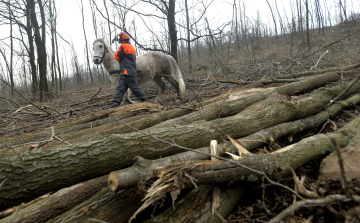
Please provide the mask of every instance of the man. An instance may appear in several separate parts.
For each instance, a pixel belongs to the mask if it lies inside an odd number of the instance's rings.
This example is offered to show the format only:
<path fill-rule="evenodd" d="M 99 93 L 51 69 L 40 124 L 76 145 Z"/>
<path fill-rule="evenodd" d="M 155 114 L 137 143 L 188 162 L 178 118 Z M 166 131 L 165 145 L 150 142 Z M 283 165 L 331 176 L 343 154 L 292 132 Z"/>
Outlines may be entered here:
<path fill-rule="evenodd" d="M 122 101 L 125 93 L 130 88 L 134 95 L 142 101 L 150 102 L 146 95 L 140 87 L 137 80 L 136 52 L 135 48 L 130 44 L 130 39 L 129 35 L 125 32 L 121 32 L 119 35 L 119 43 L 121 44 L 119 48 L 115 54 L 115 58 L 120 64 L 120 77 L 118 85 L 116 89 L 116 92 L 110 106 L 103 107 L 107 109 L 118 107 Z"/>

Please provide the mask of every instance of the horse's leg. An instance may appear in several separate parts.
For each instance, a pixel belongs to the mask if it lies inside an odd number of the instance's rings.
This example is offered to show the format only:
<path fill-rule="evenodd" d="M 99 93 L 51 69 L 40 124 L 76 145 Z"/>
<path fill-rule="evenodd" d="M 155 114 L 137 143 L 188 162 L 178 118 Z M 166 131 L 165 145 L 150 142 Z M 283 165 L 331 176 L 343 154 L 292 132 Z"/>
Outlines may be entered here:
<path fill-rule="evenodd" d="M 159 76 L 155 76 L 153 79 L 155 82 L 160 88 L 160 90 L 155 100 L 156 103 L 161 99 L 164 92 L 166 88 L 166 87 L 165 83 L 160 79 L 163 77 Z"/>
<path fill-rule="evenodd" d="M 130 89 L 129 87 L 125 94 L 124 98 L 121 104 L 122 106 L 125 100 L 126 101 L 130 103 L 131 104 L 137 103 L 136 102 L 131 100 L 129 96 L 130 94 Z"/>
<path fill-rule="evenodd" d="M 171 83 L 171 85 L 175 88 L 177 95 L 178 100 L 182 100 L 180 91 L 179 84 L 174 78 L 172 75 L 165 75 L 164 78 Z"/>

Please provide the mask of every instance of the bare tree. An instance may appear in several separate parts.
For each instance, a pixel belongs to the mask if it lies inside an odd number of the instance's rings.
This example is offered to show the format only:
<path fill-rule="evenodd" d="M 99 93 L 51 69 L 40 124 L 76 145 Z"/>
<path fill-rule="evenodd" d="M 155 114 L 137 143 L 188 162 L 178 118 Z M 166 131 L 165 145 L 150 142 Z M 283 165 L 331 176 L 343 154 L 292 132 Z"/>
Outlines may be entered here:
<path fill-rule="evenodd" d="M 56 49 L 55 48 L 55 37 L 54 22 L 54 14 L 52 8 L 52 1 L 49 1 L 49 6 L 50 24 L 51 42 L 52 49 L 51 62 L 50 68 L 51 70 L 51 85 L 53 89 L 53 90 L 57 91 L 57 81 L 56 72 L 55 53 Z"/>
<path fill-rule="evenodd" d="M 310 49 L 310 37 L 309 22 L 309 5 L 308 1 L 310 0 L 305 0 L 306 10 L 306 36 L 308 49 Z"/>
<path fill-rule="evenodd" d="M 189 14 L 188 5 L 187 0 L 185 0 L 186 19 L 187 33 L 187 44 L 188 54 L 189 68 L 188 66 L 189 70 L 189 75 L 191 72 L 192 67 L 191 56 L 191 47 L 190 42 L 191 44 L 190 39 L 190 29 L 189 22 L 190 24 L 189 19 L 190 21 Z"/>
<path fill-rule="evenodd" d="M 275 34 L 277 41 L 277 45 L 278 43 L 278 35 L 277 28 L 277 24 L 273 10 L 268 0 L 266 0 L 267 3 L 271 12 L 271 13 L 273 20 L 275 28 Z"/>
<path fill-rule="evenodd" d="M 82 23 L 84 35 L 86 51 L 86 58 L 89 72 L 91 79 L 91 83 L 93 84 L 94 82 L 92 72 L 90 66 L 89 55 L 88 44 L 86 35 L 85 26 L 84 21 L 85 23 L 84 14 L 83 0 L 81 0 L 81 7 L 82 19 Z"/>

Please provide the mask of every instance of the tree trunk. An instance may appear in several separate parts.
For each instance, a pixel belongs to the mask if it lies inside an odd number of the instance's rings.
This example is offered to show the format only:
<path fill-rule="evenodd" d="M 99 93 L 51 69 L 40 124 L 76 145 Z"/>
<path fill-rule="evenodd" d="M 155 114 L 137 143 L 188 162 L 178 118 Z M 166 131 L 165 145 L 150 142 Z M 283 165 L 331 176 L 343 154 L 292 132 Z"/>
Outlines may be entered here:
<path fill-rule="evenodd" d="M 256 148 L 264 145 L 264 142 L 271 143 L 283 137 L 290 136 L 313 129 L 317 128 L 331 118 L 332 118 L 339 114 L 342 109 L 347 108 L 360 103 L 360 96 L 356 95 L 343 102 L 340 102 L 331 106 L 324 111 L 320 112 L 314 116 L 292 122 L 280 124 L 276 126 L 261 130 L 251 135 L 238 139 L 245 147 L 249 152 Z M 191 160 L 208 160 L 210 156 L 190 151 L 154 160 L 146 160 L 140 157 L 137 157 L 132 167 L 111 172 L 108 179 L 108 184 L 113 191 L 137 186 L 140 181 L 146 177 L 150 170 L 172 164 L 174 164 Z M 233 147 L 231 142 L 225 142 L 219 145 L 220 157 L 225 155 L 225 151 L 230 149 L 230 153 L 236 154 L 238 153 L 237 149 Z M 211 149 L 208 146 L 197 149 L 195 150 L 209 154 Z"/>
<path fill-rule="evenodd" d="M 165 5 L 166 8 L 168 8 L 167 19 L 169 33 L 170 39 L 170 52 L 171 56 L 175 59 L 176 62 L 178 62 L 177 47 L 177 35 L 175 19 L 175 0 L 169 0 L 168 6 Z"/>
<path fill-rule="evenodd" d="M 296 169 L 313 160 L 326 156 L 334 150 L 330 137 L 335 139 L 340 148 L 346 147 L 354 136 L 360 132 L 360 116 L 359 116 L 335 133 L 321 134 L 306 138 L 295 144 L 286 147 L 269 154 L 263 155 L 252 154 L 234 162 L 260 172 L 264 173 L 273 180 L 279 180 L 291 174 L 291 169 Z M 187 174 L 183 175 L 185 171 L 181 171 L 181 177 L 177 180 L 183 183 L 182 189 L 195 186 L 189 179 L 190 176 L 195 179 L 196 185 L 213 184 L 225 184 L 231 182 L 260 182 L 262 179 L 262 175 L 229 162 L 223 161 L 218 162 L 202 161 L 197 162 L 177 164 L 163 167 L 152 171 L 147 177 L 147 182 L 154 182 L 158 177 L 156 176 L 166 177 L 166 173 L 174 170 L 182 166 L 188 168 Z"/>
<path fill-rule="evenodd" d="M 309 5 L 308 0 L 305 0 L 306 12 L 306 37 L 308 50 L 310 50 L 310 36 L 309 21 Z"/>
<path fill-rule="evenodd" d="M 189 74 L 191 74 L 192 70 L 192 65 L 191 50 L 190 33 L 190 28 L 189 21 L 190 19 L 188 9 L 188 5 L 187 0 L 185 0 L 185 4 L 186 18 L 187 34 L 187 43 L 188 57 L 189 65 L 188 65 L 189 70 Z"/>
<path fill-rule="evenodd" d="M 340 73 L 342 69 L 343 71 L 347 70 L 350 70 L 355 68 L 360 67 L 360 63 L 355 63 L 357 64 L 353 64 L 346 66 L 342 67 L 338 67 L 330 68 L 319 70 L 306 71 L 292 74 L 288 75 L 278 76 L 273 78 L 280 79 L 297 78 L 302 76 L 306 76 L 318 74 L 329 72 L 336 72 Z"/>
<path fill-rule="evenodd" d="M 81 0 L 81 8 L 82 18 L 82 22 L 84 37 L 85 41 L 86 55 L 87 64 L 91 80 L 91 84 L 95 83 L 94 82 L 92 73 L 90 65 L 89 56 L 89 52 L 87 39 L 86 35 L 84 21 L 85 23 L 84 15 L 83 0 Z M 111 35 L 111 33 L 108 34 Z"/>
<path fill-rule="evenodd" d="M 35 96 L 39 89 L 39 85 L 38 83 L 36 70 L 35 57 L 35 53 L 33 39 L 32 27 L 31 8 L 31 0 L 27 1 L 26 10 L 26 29 L 29 46 L 28 48 L 29 50 L 28 55 L 29 53 L 29 61 L 31 69 L 32 85 L 32 95 Z"/>
<path fill-rule="evenodd" d="M 187 106 L 182 108 L 145 115 L 137 116 L 133 116 L 133 111 L 144 109 L 159 109 L 161 106 L 154 104 L 142 103 L 133 104 L 119 107 L 119 108 L 103 111 L 87 116 L 77 120 L 59 125 L 53 127 L 55 135 L 61 135 L 61 138 L 66 141 L 73 140 L 84 135 L 91 136 L 98 135 L 101 131 L 103 134 L 112 133 L 125 133 L 134 131 L 130 128 L 121 124 L 118 120 L 122 120 L 134 127 L 141 130 L 152 126 L 165 120 L 175 118 L 189 113 L 195 109 L 196 105 L 192 103 Z M 37 133 L 33 133 L 12 139 L 8 141 L 4 144 L 0 145 L 0 150 L 5 149 L 10 146 L 13 147 L 19 145 L 15 148 L 19 150 L 24 149 L 28 149 L 32 146 L 28 143 L 44 140 L 51 138 L 52 130 L 50 127 Z M 45 146 L 51 145 L 49 144 Z"/>
<path fill-rule="evenodd" d="M 64 188 L 40 201 L 26 208 L 16 212 L 12 215 L 4 219 L 0 220 L 0 223 L 12 222 L 13 223 L 24 223 L 45 222 L 69 210 L 73 207 L 89 199 L 103 188 L 106 187 L 106 182 L 107 176 L 104 176 L 81 183 L 77 184 L 68 188 Z"/>
<path fill-rule="evenodd" d="M 13 34 L 12 17 L 10 11 L 10 6 L 9 6 L 10 30 L 10 68 L 9 72 L 11 88 L 11 93 L 13 96 L 14 92 L 14 85 L 13 68 L 13 55 L 14 51 L 13 44 Z"/>
<path fill-rule="evenodd" d="M 156 222 L 178 222 L 201 223 L 222 223 L 223 221 L 219 218 L 217 214 L 212 215 L 211 206 L 212 199 L 211 198 L 211 194 L 213 186 L 204 185 L 192 190 L 192 191 L 184 197 L 175 203 L 175 208 L 171 207 L 166 210 L 159 215 L 145 222 L 147 223 Z M 233 185 L 231 186 L 226 186 L 222 187 L 220 199 L 220 206 L 216 211 L 224 218 L 226 218 L 239 200 L 242 196 L 245 191 L 245 187 L 242 185 Z"/>
<path fill-rule="evenodd" d="M 321 75 L 307 79 L 302 81 L 289 84 L 288 85 L 272 89 L 259 94 L 253 95 L 252 96 L 222 103 L 220 102 L 209 106 L 197 112 L 192 113 L 179 118 L 170 120 L 155 126 L 153 128 L 165 127 L 169 127 L 177 125 L 186 125 L 196 121 L 205 120 L 213 120 L 221 117 L 225 117 L 229 116 L 234 115 L 243 110 L 249 106 L 263 100 L 273 93 L 276 92 L 280 92 L 284 93 L 288 95 L 292 95 L 318 87 L 328 82 L 334 81 L 338 80 L 340 76 L 335 73 L 327 73 L 322 75 Z"/>
<path fill-rule="evenodd" d="M 109 188 L 104 188 L 92 197 L 86 201 L 79 205 L 73 208 L 69 211 L 47 222 L 48 223 L 60 223 L 65 222 L 69 223 L 71 222 L 75 223 L 82 222 L 89 222 L 90 218 L 98 220 L 102 220 L 108 222 L 113 222 L 120 223 L 127 222 L 132 215 L 141 205 L 141 195 L 137 194 L 135 189 L 130 189 L 122 191 L 116 193 L 112 192 Z"/>
<path fill-rule="evenodd" d="M 28 0 L 30 1 L 32 25 L 33 25 L 35 37 L 35 41 L 37 49 L 39 68 L 40 73 L 39 94 L 40 100 L 42 103 L 45 99 L 44 96 L 48 91 L 46 72 L 47 72 L 47 65 L 46 44 L 45 40 L 46 36 L 45 29 L 46 26 L 45 21 L 44 9 L 41 0 L 38 0 L 38 5 L 39 5 L 42 23 L 41 30 L 41 35 L 40 32 L 40 27 L 39 25 L 36 17 L 35 4 L 34 0 Z"/>
<path fill-rule="evenodd" d="M 90 138 L 85 136 L 76 140 L 70 145 L 61 145 L 50 148 L 42 148 L 14 153 L 0 158 L 0 182 L 5 181 L 0 192 L 0 209 L 8 207 L 33 198 L 33 197 L 105 174 L 113 170 L 125 167 L 134 162 L 133 157 L 140 156 L 149 159 L 168 156 L 181 152 L 180 148 L 170 147 L 166 144 L 141 133 L 137 133 L 100 135 Z M 225 139 L 226 135 L 236 138 L 251 134 L 261 129 L 305 117 L 320 111 L 327 105 L 329 101 L 341 93 L 350 84 L 315 91 L 309 98 L 291 102 L 285 101 L 283 96 L 274 96 L 263 102 L 253 105 L 236 115 L 229 117 L 207 122 L 200 122 L 185 126 L 162 128 L 155 129 L 148 131 L 152 136 L 190 148 L 196 148 L 207 146 L 209 141 Z M 356 83 L 343 97 L 356 93 L 360 88 L 360 83 Z"/>

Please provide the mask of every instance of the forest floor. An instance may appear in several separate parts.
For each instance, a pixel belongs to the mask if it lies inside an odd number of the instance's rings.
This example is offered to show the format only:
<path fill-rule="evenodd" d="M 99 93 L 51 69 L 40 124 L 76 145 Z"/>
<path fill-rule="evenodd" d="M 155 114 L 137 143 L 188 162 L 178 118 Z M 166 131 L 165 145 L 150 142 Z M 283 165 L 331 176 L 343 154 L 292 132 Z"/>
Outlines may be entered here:
<path fill-rule="evenodd" d="M 169 85 L 160 103 L 165 109 L 169 110 L 181 107 L 193 101 L 197 102 L 206 100 L 226 92 L 236 91 L 247 86 L 210 81 L 209 77 L 227 78 L 235 80 L 252 81 L 309 70 L 318 63 L 314 70 L 335 67 L 340 67 L 359 62 L 360 54 L 360 44 L 359 33 L 355 34 L 341 40 L 341 38 L 357 31 L 353 28 L 346 28 L 339 27 L 327 31 L 326 37 L 317 34 L 311 50 L 307 49 L 301 41 L 295 46 L 291 57 L 288 45 L 277 44 L 274 40 L 262 40 L 261 48 L 255 52 L 255 58 L 250 58 L 245 51 L 240 54 L 234 52 L 230 54 L 229 65 L 230 74 L 223 75 L 220 68 L 212 66 L 213 62 L 209 59 L 204 58 L 196 60 L 194 71 L 190 74 L 183 73 L 187 88 L 186 92 L 183 96 L 183 101 L 177 101 L 174 89 Z M 55 94 L 46 102 L 40 105 L 47 106 L 52 115 L 47 115 L 32 106 L 27 107 L 30 103 L 19 96 L 6 100 L 0 100 L 1 113 L 0 132 L 0 138 L 5 139 L 29 133 L 82 117 L 102 110 L 102 106 L 109 104 L 116 88 L 107 82 L 107 83 L 89 85 Z M 271 185 L 266 185 L 264 189 L 260 183 L 252 185 L 251 189 L 244 195 L 227 218 L 228 222 L 265 222 L 293 203 L 294 197 L 288 191 Z M 334 206 L 314 207 L 301 208 L 296 214 L 287 218 L 286 222 L 303 222 L 307 220 L 314 222 L 344 222 L 344 211 L 354 207 L 343 203 Z M 357 106 L 343 111 L 329 124 L 323 126 L 322 133 L 334 132 L 356 117 L 360 111 Z M 300 168 L 296 172 L 298 176 L 305 175 L 307 179 L 307 185 L 312 186 L 319 184 L 318 177 L 321 160 L 316 160 Z M 154 103 L 158 88 L 153 82 L 141 85 L 149 99 Z M 327 85 L 326 87 L 348 82 L 360 75 L 359 68 L 355 73 L 344 75 L 342 80 Z M 303 138 L 318 134 L 321 129 L 315 129 L 308 132 L 294 136 L 293 142 L 299 141 Z M 342 190 L 340 181 L 333 181 L 330 186 L 332 191 L 337 192 Z M 280 182 L 294 189 L 293 178 L 287 178 Z M 351 185 L 358 194 L 360 193 L 358 180 L 354 180 Z M 263 85 L 265 88 L 283 85 L 278 83 Z M 296 97 L 303 97 L 312 92 L 308 92 Z M 180 64 L 182 70 L 186 70 L 185 64 Z M 131 99 L 138 101 L 132 94 Z M 281 42 L 289 40 L 285 37 Z M 328 49 L 328 53 L 320 58 Z M 259 148 L 260 153 L 263 148 Z M 341 41 L 333 43 L 340 39 Z"/>

